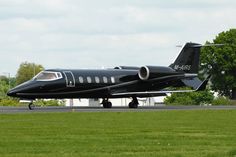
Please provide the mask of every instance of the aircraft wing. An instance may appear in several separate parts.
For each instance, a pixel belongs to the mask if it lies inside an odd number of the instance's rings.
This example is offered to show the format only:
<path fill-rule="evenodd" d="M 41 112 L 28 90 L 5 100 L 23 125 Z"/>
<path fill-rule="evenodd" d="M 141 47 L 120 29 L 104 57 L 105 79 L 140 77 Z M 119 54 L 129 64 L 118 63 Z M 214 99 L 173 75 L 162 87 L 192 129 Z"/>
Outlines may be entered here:
<path fill-rule="evenodd" d="M 112 96 L 128 96 L 132 97 L 133 96 L 140 97 L 144 97 L 161 96 L 165 96 L 169 93 L 179 93 L 192 92 L 205 90 L 207 84 L 209 80 L 210 76 L 208 76 L 207 79 L 206 79 L 202 82 L 200 84 L 196 89 L 190 90 L 165 90 L 155 91 L 151 91 L 135 92 L 130 92 L 116 93 L 112 93 Z"/>

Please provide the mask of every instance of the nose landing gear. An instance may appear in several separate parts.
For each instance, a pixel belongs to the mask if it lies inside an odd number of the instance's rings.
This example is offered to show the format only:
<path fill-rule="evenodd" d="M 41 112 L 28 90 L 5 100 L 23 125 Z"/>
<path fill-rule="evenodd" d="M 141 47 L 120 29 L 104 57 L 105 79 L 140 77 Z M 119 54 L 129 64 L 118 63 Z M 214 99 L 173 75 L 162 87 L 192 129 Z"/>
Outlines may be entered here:
<path fill-rule="evenodd" d="M 29 110 L 34 110 L 35 106 L 33 103 L 34 102 L 30 102 L 28 106 Z"/>

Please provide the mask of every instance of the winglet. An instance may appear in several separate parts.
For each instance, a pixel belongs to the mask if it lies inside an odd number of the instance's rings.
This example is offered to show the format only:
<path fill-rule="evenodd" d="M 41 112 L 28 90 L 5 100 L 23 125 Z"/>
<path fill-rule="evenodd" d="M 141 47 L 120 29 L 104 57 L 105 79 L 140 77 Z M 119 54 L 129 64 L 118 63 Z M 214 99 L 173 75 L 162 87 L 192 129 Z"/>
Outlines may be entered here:
<path fill-rule="evenodd" d="M 206 89 L 206 86 L 211 76 L 210 74 L 200 85 L 196 90 L 197 91 L 202 91 Z"/>

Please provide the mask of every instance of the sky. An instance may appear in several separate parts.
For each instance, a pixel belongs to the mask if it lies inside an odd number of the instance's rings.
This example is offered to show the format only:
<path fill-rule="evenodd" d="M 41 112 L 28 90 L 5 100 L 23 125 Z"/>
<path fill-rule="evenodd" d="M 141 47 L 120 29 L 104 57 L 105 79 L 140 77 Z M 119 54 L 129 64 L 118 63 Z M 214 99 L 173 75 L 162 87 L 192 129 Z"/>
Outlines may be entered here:
<path fill-rule="evenodd" d="M 186 42 L 190 42 L 204 43 L 207 41 L 212 41 L 218 33 L 229 30 L 231 28 L 235 28 L 236 24 L 235 16 L 236 14 L 236 0 L 133 0 L 29 0 L 0 0 L 0 75 L 7 74 L 16 75 L 18 69 L 20 64 L 25 61 L 43 65 L 46 69 L 59 68 L 70 68 L 74 69 L 83 68 L 111 68 L 116 66 L 125 65 L 141 66 L 148 65 L 156 65 L 167 66 L 174 61 L 178 54 L 180 49 L 175 45 L 182 45 Z"/>

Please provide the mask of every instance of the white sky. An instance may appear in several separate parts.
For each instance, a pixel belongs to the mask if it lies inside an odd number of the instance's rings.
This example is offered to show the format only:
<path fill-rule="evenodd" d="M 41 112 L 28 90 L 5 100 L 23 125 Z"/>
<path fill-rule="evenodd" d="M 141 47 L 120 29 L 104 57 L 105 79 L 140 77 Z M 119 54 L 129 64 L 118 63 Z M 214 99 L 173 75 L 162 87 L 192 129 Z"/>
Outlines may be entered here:
<path fill-rule="evenodd" d="M 7 72 L 15 75 L 20 63 L 26 61 L 41 64 L 46 68 L 91 68 L 112 67 L 120 65 L 169 65 L 175 58 L 178 54 L 179 49 L 175 45 L 183 44 L 189 41 L 203 43 L 207 40 L 211 41 L 219 33 L 235 27 L 236 23 L 235 17 L 236 13 L 236 0 L 133 0 L 33 0 L 0 0 L 0 75 Z"/>

